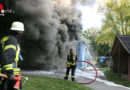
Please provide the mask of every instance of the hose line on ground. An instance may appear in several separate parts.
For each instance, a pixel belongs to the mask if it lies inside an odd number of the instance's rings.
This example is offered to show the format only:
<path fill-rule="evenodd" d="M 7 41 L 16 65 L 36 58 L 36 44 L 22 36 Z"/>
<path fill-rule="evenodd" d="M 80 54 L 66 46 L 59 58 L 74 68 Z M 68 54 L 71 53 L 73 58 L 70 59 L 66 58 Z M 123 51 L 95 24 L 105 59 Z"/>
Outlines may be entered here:
<path fill-rule="evenodd" d="M 83 62 L 90 65 L 94 68 L 94 70 L 96 73 L 95 77 L 92 81 L 88 82 L 80 83 L 81 84 L 90 84 L 96 81 L 97 77 L 97 70 L 95 66 L 89 62 L 85 61 L 79 61 L 79 60 L 76 62 Z"/>

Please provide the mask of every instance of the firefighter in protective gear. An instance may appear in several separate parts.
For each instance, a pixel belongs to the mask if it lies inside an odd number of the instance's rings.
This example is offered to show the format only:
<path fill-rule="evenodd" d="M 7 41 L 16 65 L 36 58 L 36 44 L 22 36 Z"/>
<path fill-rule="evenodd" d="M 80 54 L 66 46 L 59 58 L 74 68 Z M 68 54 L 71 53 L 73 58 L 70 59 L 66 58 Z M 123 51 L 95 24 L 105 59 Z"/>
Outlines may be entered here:
<path fill-rule="evenodd" d="M 15 87 L 13 87 L 16 82 L 14 79 L 14 76 L 18 76 L 20 73 L 20 68 L 18 68 L 18 64 L 20 51 L 20 38 L 24 30 L 24 24 L 21 22 L 13 22 L 9 31 L 9 35 L 6 36 L 1 39 L 0 44 L 1 42 L 1 48 L 2 46 L 0 53 L 1 51 L 2 60 L 0 60 L 1 68 L 0 70 L 2 71 L 0 73 L 3 73 L 7 75 L 8 77 L 8 79 L 4 79 L 2 77 L 0 83 L 1 85 L 0 90 L 18 90 L 13 88 Z M 22 90 L 22 88 L 21 86 L 19 90 Z"/>
<path fill-rule="evenodd" d="M 68 80 L 68 78 L 70 70 L 71 70 L 71 77 L 72 81 L 75 81 L 75 72 L 76 66 L 77 56 L 75 52 L 74 53 L 73 49 L 70 49 L 70 52 L 67 57 L 67 61 L 66 65 L 67 63 L 66 76 L 63 78 L 66 80 Z"/>

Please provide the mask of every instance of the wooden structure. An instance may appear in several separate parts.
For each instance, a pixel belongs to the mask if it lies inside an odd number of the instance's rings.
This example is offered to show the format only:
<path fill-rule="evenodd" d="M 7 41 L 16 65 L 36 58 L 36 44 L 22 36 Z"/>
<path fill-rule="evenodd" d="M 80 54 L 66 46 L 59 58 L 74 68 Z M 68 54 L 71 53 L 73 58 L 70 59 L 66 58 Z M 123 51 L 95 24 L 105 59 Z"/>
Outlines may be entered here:
<path fill-rule="evenodd" d="M 121 36 L 117 36 L 114 41 L 114 43 L 112 49 L 112 54 L 113 66 L 112 70 L 113 68 L 113 72 L 120 74 L 121 76 L 125 76 L 125 78 L 127 78 L 130 82 L 130 36 L 126 36 L 120 35 Z"/>

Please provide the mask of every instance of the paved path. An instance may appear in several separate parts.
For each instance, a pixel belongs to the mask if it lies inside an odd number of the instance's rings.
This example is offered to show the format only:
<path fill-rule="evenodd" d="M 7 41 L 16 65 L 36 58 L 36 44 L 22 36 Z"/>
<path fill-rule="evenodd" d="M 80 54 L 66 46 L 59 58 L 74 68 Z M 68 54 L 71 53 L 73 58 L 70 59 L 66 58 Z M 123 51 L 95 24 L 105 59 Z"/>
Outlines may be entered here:
<path fill-rule="evenodd" d="M 87 85 L 85 85 L 85 86 L 93 88 L 95 90 L 130 90 L 130 88 L 128 89 L 127 87 L 113 86 L 108 85 L 103 83 L 104 82 L 94 82 L 94 83 Z"/>

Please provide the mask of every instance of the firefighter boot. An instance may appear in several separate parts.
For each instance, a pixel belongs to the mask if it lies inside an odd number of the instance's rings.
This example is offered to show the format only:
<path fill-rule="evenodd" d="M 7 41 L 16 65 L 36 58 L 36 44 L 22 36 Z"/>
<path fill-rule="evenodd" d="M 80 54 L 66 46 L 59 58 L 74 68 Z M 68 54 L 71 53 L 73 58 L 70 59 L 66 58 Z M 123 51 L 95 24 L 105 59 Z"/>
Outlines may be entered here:
<path fill-rule="evenodd" d="M 75 82 L 75 78 L 72 78 L 72 81 Z"/>
<path fill-rule="evenodd" d="M 75 81 L 75 77 L 73 75 L 71 78 L 74 83 Z"/>
<path fill-rule="evenodd" d="M 68 80 L 68 76 L 67 74 L 64 78 L 64 80 Z"/>

